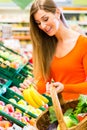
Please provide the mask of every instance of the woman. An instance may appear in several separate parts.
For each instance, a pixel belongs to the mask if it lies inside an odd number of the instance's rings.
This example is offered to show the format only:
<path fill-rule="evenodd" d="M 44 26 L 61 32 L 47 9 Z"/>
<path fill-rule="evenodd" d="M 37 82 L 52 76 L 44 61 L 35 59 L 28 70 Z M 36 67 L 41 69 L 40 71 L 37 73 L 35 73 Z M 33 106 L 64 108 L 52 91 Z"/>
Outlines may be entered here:
<path fill-rule="evenodd" d="M 78 98 L 79 94 L 87 94 L 87 84 L 86 80 L 87 74 L 87 37 L 82 35 L 78 32 L 74 31 L 67 26 L 64 16 L 61 11 L 57 6 L 54 0 L 35 0 L 31 7 L 30 12 L 30 25 L 31 37 L 33 45 L 33 57 L 34 71 L 34 75 L 36 83 L 36 89 L 41 93 L 46 93 L 46 87 L 49 92 L 50 90 L 50 84 L 53 80 L 55 86 L 64 86 L 64 89 L 62 93 L 65 100 L 73 99 Z M 27 88 L 25 87 L 28 86 L 28 82 L 26 79 L 23 84 L 19 85 L 23 88 Z"/>

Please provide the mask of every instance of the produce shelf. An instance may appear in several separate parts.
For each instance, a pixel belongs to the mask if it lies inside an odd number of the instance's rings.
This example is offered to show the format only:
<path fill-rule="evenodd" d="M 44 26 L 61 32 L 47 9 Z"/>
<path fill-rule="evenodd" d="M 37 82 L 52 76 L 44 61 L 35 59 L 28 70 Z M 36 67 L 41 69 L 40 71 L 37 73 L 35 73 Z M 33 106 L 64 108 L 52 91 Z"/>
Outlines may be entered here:
<path fill-rule="evenodd" d="M 17 72 L 18 74 L 27 63 L 28 61 L 24 59 L 24 57 L 16 52 L 10 49 L 3 45 L 3 42 L 0 42 L 0 72 L 1 72 L 5 75 L 11 79 L 13 79 L 13 77 Z"/>
<path fill-rule="evenodd" d="M 10 101 L 8 100 L 10 99 L 8 99 L 2 95 L 0 95 L 0 100 L 5 102 L 7 104 L 11 104 L 16 108 L 17 108 L 23 112 L 34 118 L 38 118 L 36 117 L 38 116 L 28 111 L 25 111 L 27 110 L 14 103 Z"/>
<path fill-rule="evenodd" d="M 1 115 L 10 121 L 22 127 L 26 126 L 26 124 L 14 118 L 8 114 L 1 110 L 0 111 L 0 115 Z"/>

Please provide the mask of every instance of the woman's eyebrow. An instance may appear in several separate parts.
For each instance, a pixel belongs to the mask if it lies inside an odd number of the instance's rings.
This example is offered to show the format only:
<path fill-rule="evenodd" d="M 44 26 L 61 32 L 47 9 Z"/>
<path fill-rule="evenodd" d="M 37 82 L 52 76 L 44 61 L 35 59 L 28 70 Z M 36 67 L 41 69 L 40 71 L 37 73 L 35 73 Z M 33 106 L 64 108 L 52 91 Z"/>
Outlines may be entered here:
<path fill-rule="evenodd" d="M 47 16 L 45 15 L 43 15 L 40 19 L 44 18 L 45 17 Z M 35 20 L 35 22 L 38 22 L 40 20 Z"/>

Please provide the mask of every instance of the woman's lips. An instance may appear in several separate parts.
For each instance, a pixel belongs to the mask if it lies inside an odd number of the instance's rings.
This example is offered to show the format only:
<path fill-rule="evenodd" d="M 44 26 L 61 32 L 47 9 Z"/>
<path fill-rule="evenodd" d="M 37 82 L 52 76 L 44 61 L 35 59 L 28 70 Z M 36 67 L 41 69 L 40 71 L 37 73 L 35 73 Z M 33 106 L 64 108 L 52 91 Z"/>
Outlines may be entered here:
<path fill-rule="evenodd" d="M 45 29 L 46 34 L 47 33 L 50 33 L 51 31 L 51 27 L 49 27 Z"/>

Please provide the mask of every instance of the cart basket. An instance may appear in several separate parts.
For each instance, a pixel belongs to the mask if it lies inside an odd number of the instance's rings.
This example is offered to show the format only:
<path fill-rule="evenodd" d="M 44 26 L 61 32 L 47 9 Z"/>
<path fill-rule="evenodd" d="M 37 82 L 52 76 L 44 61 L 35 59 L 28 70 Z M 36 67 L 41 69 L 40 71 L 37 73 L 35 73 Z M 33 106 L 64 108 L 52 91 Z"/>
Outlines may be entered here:
<path fill-rule="evenodd" d="M 57 93 L 56 90 L 54 86 L 52 86 L 51 89 L 51 95 L 54 108 L 58 123 L 60 126 L 60 130 L 87 130 L 87 116 L 80 122 L 75 126 L 71 127 L 72 128 L 67 128 L 66 124 L 64 120 L 64 116 L 63 115 L 66 110 L 70 108 L 74 108 L 73 109 L 77 106 L 78 102 L 78 100 L 73 100 L 65 102 L 62 97 L 61 93 L 58 92 L 61 92 L 61 88 L 60 87 Z M 50 124 L 50 118 L 49 111 L 47 110 L 45 111 L 37 118 L 36 125 L 37 130 L 47 130 Z M 56 128 L 55 130 L 57 130 Z"/>

